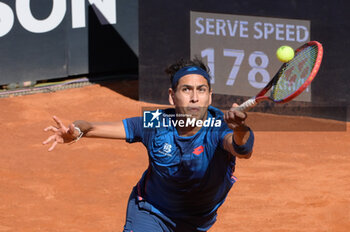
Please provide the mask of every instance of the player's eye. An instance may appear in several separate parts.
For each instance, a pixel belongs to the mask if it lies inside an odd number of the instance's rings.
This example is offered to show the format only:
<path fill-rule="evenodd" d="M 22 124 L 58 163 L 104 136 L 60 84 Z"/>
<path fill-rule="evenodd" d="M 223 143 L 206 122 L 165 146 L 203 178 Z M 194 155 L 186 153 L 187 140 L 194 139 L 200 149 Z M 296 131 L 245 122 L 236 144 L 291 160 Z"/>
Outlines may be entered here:
<path fill-rule="evenodd" d="M 206 92 L 207 88 L 203 87 L 200 87 L 199 90 L 199 92 L 203 93 Z"/>
<path fill-rule="evenodd" d="M 184 92 L 189 92 L 190 90 L 191 89 L 187 87 L 183 87 L 182 90 Z"/>

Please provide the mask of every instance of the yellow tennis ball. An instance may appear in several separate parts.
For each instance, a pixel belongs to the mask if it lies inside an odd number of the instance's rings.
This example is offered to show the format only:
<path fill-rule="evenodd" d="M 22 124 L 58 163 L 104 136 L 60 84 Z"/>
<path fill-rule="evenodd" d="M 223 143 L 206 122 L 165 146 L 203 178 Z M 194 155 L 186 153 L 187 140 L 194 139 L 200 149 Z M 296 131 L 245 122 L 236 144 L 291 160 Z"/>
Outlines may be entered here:
<path fill-rule="evenodd" d="M 294 52 L 293 48 L 292 48 L 289 46 L 282 46 L 277 49 L 276 54 L 277 57 L 280 61 L 285 63 L 290 61 L 290 60 L 294 58 Z"/>

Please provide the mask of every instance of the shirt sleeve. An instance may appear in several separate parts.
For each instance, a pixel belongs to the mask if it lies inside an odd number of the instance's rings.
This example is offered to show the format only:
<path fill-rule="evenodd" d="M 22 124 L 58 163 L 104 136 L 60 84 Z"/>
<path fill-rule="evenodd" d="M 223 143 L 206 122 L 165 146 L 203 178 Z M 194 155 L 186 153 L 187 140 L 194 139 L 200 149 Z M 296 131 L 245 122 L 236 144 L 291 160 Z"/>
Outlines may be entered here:
<path fill-rule="evenodd" d="M 142 117 L 135 117 L 131 118 L 128 118 L 123 120 L 124 127 L 126 135 L 126 141 L 130 143 L 137 142 L 142 142 L 144 138 L 143 122 Z"/>

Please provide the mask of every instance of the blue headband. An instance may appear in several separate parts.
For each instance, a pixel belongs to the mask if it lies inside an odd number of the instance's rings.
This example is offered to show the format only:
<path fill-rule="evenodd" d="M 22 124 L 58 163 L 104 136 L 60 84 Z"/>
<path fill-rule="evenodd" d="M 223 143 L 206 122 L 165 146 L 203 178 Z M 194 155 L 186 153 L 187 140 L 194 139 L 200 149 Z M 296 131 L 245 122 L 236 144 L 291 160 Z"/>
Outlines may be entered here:
<path fill-rule="evenodd" d="M 189 74 L 198 74 L 202 76 L 210 83 L 210 77 L 208 73 L 206 71 L 199 67 L 195 66 L 188 66 L 183 68 L 182 68 L 175 73 L 172 82 L 172 87 L 174 88 L 181 77 L 182 77 Z"/>

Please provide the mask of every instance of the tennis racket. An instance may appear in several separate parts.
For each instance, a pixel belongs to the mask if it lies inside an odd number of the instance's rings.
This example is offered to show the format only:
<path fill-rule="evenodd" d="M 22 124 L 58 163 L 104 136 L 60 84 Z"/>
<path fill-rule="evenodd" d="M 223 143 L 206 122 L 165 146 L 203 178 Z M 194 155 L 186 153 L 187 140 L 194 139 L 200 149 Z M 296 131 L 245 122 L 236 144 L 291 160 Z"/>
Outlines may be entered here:
<path fill-rule="evenodd" d="M 295 50 L 295 55 L 293 59 L 286 63 L 284 63 L 276 74 L 266 86 L 254 97 L 246 101 L 237 107 L 238 110 L 245 112 L 256 106 L 259 102 L 266 101 L 272 101 L 276 103 L 285 103 L 295 98 L 306 89 L 315 77 L 320 67 L 323 55 L 323 47 L 318 41 L 311 41 Z M 265 95 L 271 88 L 270 96 L 265 96 Z"/>

